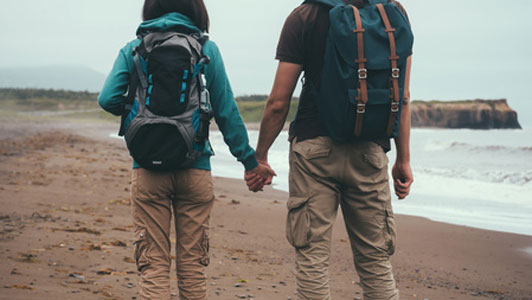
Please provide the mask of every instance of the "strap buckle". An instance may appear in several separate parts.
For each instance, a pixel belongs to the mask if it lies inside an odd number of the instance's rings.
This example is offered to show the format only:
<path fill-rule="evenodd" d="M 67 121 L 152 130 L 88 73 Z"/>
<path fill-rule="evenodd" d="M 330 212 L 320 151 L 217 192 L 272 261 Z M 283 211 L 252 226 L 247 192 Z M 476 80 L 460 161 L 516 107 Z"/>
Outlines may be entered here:
<path fill-rule="evenodd" d="M 393 68 L 392 71 L 392 77 L 395 78 L 399 78 L 400 76 L 400 69 L 398 68 Z"/>
<path fill-rule="evenodd" d="M 368 75 L 367 77 L 367 69 L 363 68 L 365 69 L 359 69 L 358 72 L 359 79 L 367 79 Z"/>
<path fill-rule="evenodd" d="M 365 106 L 366 108 L 366 104 L 362 103 L 358 103 L 357 106 L 357 113 L 360 114 L 364 114 L 366 111 Z"/>
<path fill-rule="evenodd" d="M 394 113 L 398 113 L 399 111 L 399 103 L 397 102 L 392 102 L 391 108 L 391 112 Z"/>

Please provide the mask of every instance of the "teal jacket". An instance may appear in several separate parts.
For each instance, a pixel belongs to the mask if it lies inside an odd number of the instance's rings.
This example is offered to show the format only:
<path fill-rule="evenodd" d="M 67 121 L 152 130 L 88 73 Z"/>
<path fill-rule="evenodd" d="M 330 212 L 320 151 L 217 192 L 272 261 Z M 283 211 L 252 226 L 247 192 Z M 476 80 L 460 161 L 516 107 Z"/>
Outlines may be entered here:
<path fill-rule="evenodd" d="M 224 140 L 229 147 L 231 152 L 244 166 L 247 171 L 253 169 L 258 165 L 254 151 L 249 145 L 249 138 L 234 98 L 230 84 L 226 74 L 225 68 L 221 54 L 216 44 L 208 40 L 203 47 L 204 54 L 210 57 L 211 61 L 205 68 L 206 84 L 211 96 L 211 102 L 214 112 L 214 117 L 217 124 L 224 137 Z M 129 85 L 130 75 L 134 70 L 133 49 L 140 44 L 140 39 L 135 39 L 122 48 L 98 98 L 99 105 L 106 111 L 118 116 L 122 114 L 122 105 Z M 200 32 L 188 17 L 178 13 L 169 13 L 159 18 L 141 23 L 137 33 L 143 30 L 157 31 L 184 30 L 195 32 Z M 212 152 L 207 146 L 202 156 L 192 167 L 196 169 L 211 170 L 210 159 Z M 138 164 L 134 162 L 133 167 L 140 168 Z"/>

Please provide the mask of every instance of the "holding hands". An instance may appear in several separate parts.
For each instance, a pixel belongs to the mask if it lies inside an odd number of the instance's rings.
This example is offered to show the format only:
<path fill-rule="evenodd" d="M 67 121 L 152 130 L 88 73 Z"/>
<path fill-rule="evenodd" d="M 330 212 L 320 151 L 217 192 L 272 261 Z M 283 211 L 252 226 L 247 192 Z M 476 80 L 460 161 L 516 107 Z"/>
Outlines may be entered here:
<path fill-rule="evenodd" d="M 263 160 L 258 160 L 259 164 L 256 168 L 250 171 L 245 172 L 245 176 L 246 183 L 250 191 L 257 192 L 263 190 L 264 185 L 272 185 L 273 177 L 278 175 L 274 171 L 270 166 L 267 161 Z"/>

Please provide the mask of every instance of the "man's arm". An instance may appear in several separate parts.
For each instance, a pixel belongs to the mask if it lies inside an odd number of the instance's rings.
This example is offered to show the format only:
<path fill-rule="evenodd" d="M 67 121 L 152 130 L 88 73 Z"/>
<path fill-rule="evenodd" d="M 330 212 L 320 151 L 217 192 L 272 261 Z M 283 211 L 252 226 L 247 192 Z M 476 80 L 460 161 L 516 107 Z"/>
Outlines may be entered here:
<path fill-rule="evenodd" d="M 268 157 L 268 152 L 273 143 L 276 139 L 283 128 L 289 111 L 291 99 L 299 77 L 302 71 L 302 65 L 285 62 L 280 62 L 277 71 L 272 90 L 267 102 L 261 123 L 258 144 L 256 150 L 256 157 L 259 162 L 267 165 Z M 271 177 L 266 180 L 252 174 L 248 174 L 245 178 L 251 191 L 257 191 L 261 189 L 263 185 L 271 183 Z"/>
<path fill-rule="evenodd" d="M 401 115 L 401 123 L 398 136 L 395 139 L 397 154 L 396 162 L 392 170 L 396 195 L 401 199 L 405 198 L 409 195 L 411 186 L 413 182 L 413 177 L 410 162 L 410 139 L 411 121 L 410 98 L 410 79 L 412 60 L 411 55 L 407 60 L 405 79 L 404 97 Z"/>
<path fill-rule="evenodd" d="M 261 123 L 259 138 L 256 150 L 256 156 L 259 161 L 267 161 L 268 152 L 271 146 L 283 128 L 288 114 L 291 100 L 293 93 L 302 70 L 302 65 L 284 62 L 280 62 L 277 71 L 273 87 L 267 102 Z"/>

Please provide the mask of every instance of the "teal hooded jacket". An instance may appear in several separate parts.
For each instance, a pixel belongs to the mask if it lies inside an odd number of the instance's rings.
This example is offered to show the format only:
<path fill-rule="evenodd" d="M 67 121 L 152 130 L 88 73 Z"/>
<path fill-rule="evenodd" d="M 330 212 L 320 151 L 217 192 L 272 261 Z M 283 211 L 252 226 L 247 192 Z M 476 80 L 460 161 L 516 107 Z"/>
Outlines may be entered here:
<path fill-rule="evenodd" d="M 203 45 L 203 53 L 211 58 L 211 62 L 205 68 L 206 84 L 211 96 L 211 104 L 213 108 L 215 121 L 223 135 L 225 143 L 229 146 L 231 152 L 244 166 L 246 171 L 252 170 L 258 165 L 253 148 L 249 146 L 248 134 L 238 109 L 225 69 L 221 54 L 216 44 L 209 40 Z M 122 106 L 130 80 L 130 75 L 134 70 L 134 60 L 132 54 L 134 48 L 140 44 L 140 39 L 135 39 L 122 48 L 98 98 L 99 105 L 105 110 L 117 116 L 122 115 Z M 137 34 L 145 30 L 162 32 L 174 30 L 196 32 L 200 31 L 187 16 L 177 13 L 169 13 L 159 18 L 142 22 L 138 29 Z M 193 169 L 211 170 L 210 159 L 213 153 L 207 145 L 202 155 L 192 167 Z M 134 161 L 133 168 L 140 168 L 138 164 Z"/>

